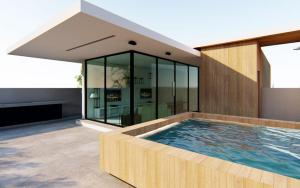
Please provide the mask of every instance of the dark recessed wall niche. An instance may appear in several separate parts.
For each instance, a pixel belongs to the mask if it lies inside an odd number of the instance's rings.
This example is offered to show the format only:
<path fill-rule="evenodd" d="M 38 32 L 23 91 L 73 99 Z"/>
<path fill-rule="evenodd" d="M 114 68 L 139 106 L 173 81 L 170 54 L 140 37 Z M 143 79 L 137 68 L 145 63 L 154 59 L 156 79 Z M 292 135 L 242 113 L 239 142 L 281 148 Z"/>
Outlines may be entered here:
<path fill-rule="evenodd" d="M 50 105 L 26 106 L 16 107 L 0 108 L 0 127 L 6 127 L 12 125 L 22 124 L 35 122 L 51 120 L 58 119 L 62 118 L 62 104 L 52 104 Z"/>

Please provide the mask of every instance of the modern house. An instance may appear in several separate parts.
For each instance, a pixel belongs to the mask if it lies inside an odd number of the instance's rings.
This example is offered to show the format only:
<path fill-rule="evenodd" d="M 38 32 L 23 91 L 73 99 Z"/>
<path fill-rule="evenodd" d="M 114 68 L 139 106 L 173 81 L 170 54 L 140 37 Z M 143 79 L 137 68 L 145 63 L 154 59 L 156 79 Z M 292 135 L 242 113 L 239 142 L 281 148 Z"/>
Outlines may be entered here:
<path fill-rule="evenodd" d="M 125 126 L 134 124 L 189 111 L 199 111 L 199 72 L 200 52 L 127 20 L 84 1 L 81 1 L 67 13 L 54 22 L 20 43 L 9 52 L 10 54 L 33 57 L 82 63 L 84 68 L 83 107 L 83 118 L 120 126 Z"/>
<path fill-rule="evenodd" d="M 299 31 L 294 31 L 204 46 L 193 48 L 175 41 L 84 1 L 81 1 L 71 9 L 52 23 L 42 28 L 37 32 L 19 43 L 14 47 L 10 49 L 9 54 L 31 57 L 82 63 L 84 80 L 82 107 L 83 105 L 82 115 L 84 119 L 102 122 L 119 126 L 126 126 L 185 112 L 192 111 L 253 117 L 260 117 L 261 111 L 261 87 L 270 87 L 270 66 L 261 49 L 262 46 L 291 42 L 299 40 Z"/>
<path fill-rule="evenodd" d="M 300 187 L 299 164 L 299 136 L 300 122 L 262 119 L 262 90 L 270 86 L 270 65 L 261 48 L 265 46 L 296 42 L 300 42 L 300 30 L 291 31 L 213 44 L 192 48 L 168 38 L 84 1 L 80 1 L 69 11 L 52 23 L 18 44 L 10 50 L 8 54 L 81 63 L 83 68 L 84 85 L 82 91 L 82 118 L 123 127 L 112 132 L 100 134 L 99 143 L 99 164 L 100 169 L 136 187 L 202 187 L 206 188 L 227 186 L 237 188 L 274 187 L 293 188 Z"/>

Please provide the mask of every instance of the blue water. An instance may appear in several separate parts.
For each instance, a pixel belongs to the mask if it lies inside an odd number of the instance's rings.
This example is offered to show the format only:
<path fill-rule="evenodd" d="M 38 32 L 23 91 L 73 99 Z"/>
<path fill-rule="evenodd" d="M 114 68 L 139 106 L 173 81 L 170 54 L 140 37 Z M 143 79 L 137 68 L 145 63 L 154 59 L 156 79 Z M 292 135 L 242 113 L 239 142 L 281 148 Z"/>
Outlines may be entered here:
<path fill-rule="evenodd" d="M 208 122 L 192 119 L 190 120 L 186 120 L 175 126 L 152 135 L 145 137 L 145 139 L 180 148 L 222 159 L 273 172 L 295 178 L 300 179 L 300 130 L 264 127 L 250 127 L 244 126 L 223 124 L 214 122 Z"/>

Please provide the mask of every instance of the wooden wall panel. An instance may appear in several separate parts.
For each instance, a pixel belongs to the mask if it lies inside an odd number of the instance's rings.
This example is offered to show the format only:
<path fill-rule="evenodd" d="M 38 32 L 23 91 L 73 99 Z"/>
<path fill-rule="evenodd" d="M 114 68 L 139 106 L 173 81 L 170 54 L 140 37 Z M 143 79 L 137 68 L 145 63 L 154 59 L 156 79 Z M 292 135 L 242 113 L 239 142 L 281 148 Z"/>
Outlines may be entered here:
<path fill-rule="evenodd" d="M 258 88 L 257 79 L 258 45 L 256 42 L 248 42 L 244 43 L 239 43 L 227 45 L 223 45 L 201 49 L 202 55 L 201 65 L 200 94 L 200 108 L 202 112 L 222 114 L 243 116 L 254 117 L 258 117 Z"/>
<path fill-rule="evenodd" d="M 259 77 L 258 84 L 258 112 L 259 116 L 257 117 L 261 117 L 262 113 L 262 92 L 263 88 L 270 88 L 271 86 L 271 72 L 270 74 L 271 69 L 270 65 L 268 61 L 261 48 L 260 47 L 257 49 L 258 55 L 257 67 L 258 71 L 257 72 Z"/>
<path fill-rule="evenodd" d="M 192 118 L 198 118 L 216 121 L 220 120 L 226 124 L 231 124 L 235 122 L 242 126 L 258 126 L 263 125 L 275 127 L 280 127 L 300 129 L 300 122 L 292 122 L 252 118 L 200 113 L 186 113 L 147 122 L 100 135 L 100 168 L 105 171 L 138 188 L 222 188 L 226 187 L 231 188 L 273 188 L 277 187 L 284 188 L 300 188 L 300 180 L 273 173 L 208 156 L 146 140 L 135 136 L 158 128 L 168 124 Z"/>
<path fill-rule="evenodd" d="M 265 88 L 270 88 L 271 86 L 271 67 L 269 62 L 265 55 L 261 49 L 260 47 L 259 51 L 260 50 L 261 57 L 260 61 L 261 65 L 262 81 L 262 87 Z"/>

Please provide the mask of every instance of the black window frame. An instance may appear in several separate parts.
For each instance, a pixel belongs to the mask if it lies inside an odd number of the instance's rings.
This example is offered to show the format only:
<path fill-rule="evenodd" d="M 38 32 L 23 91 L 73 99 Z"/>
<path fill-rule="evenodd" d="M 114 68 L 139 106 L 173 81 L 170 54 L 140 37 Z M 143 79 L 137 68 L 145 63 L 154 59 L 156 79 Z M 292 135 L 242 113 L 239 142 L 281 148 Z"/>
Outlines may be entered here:
<path fill-rule="evenodd" d="M 200 98 L 199 100 L 200 94 L 200 66 L 193 65 L 157 56 L 133 50 L 125 51 L 107 55 L 91 58 L 84 60 L 84 92 L 85 98 L 84 113 L 85 111 L 84 117 L 85 119 L 98 122 L 120 127 L 124 127 L 124 126 L 107 122 L 107 96 L 106 98 L 107 92 L 106 80 L 107 74 L 107 58 L 112 56 L 124 54 L 129 53 L 130 55 L 130 100 L 130 119 L 131 125 L 134 125 L 134 80 L 132 79 L 134 76 L 134 53 L 148 56 L 156 58 L 156 99 L 155 104 L 156 110 L 155 115 L 158 120 L 158 84 L 159 80 L 158 75 L 158 59 L 166 60 L 174 63 L 174 87 L 175 93 L 173 101 L 174 109 L 174 115 L 176 115 L 176 63 L 186 65 L 188 66 L 188 77 L 187 98 L 188 102 L 187 109 L 188 113 L 190 111 L 189 106 L 189 102 L 190 98 L 189 97 L 190 75 L 190 70 L 189 72 L 190 67 L 194 67 L 198 69 L 198 73 L 197 104 L 197 111 L 195 112 L 200 112 Z M 87 73 L 88 75 L 87 69 L 88 61 L 100 58 L 104 58 L 104 115 L 104 121 L 95 120 L 87 117 Z"/>

